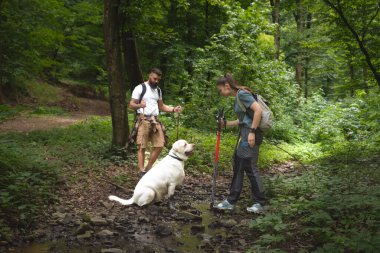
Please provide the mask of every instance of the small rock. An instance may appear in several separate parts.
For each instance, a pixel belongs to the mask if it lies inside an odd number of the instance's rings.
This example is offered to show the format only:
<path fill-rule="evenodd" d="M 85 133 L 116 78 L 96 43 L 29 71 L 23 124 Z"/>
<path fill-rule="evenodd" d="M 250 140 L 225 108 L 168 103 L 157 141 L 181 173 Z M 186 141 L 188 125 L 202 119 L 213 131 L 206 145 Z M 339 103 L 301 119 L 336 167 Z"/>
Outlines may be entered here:
<path fill-rule="evenodd" d="M 78 228 L 76 230 L 74 234 L 74 235 L 78 235 L 83 234 L 88 231 L 93 231 L 93 229 L 90 225 L 86 223 L 81 223 L 83 224 L 80 224 Z"/>
<path fill-rule="evenodd" d="M 114 203 L 113 202 L 100 200 L 100 203 L 105 207 L 108 209 L 111 209 L 114 205 Z"/>
<path fill-rule="evenodd" d="M 66 214 L 64 213 L 58 212 L 56 212 L 52 214 L 53 219 L 58 220 L 63 220 L 65 218 Z"/>
<path fill-rule="evenodd" d="M 202 221 L 202 217 L 198 215 L 193 214 L 189 212 L 184 211 L 180 211 L 174 218 L 178 220 L 195 221 Z"/>
<path fill-rule="evenodd" d="M 77 239 L 80 240 L 88 239 L 91 238 L 94 232 L 95 231 L 87 231 L 83 234 L 79 235 L 77 235 Z"/>
<path fill-rule="evenodd" d="M 118 248 L 110 248 L 106 249 L 101 249 L 101 253 L 126 253 L 126 251 Z"/>
<path fill-rule="evenodd" d="M 141 223 L 149 223 L 150 221 L 148 217 L 144 216 L 140 216 L 138 219 L 138 222 Z"/>
<path fill-rule="evenodd" d="M 167 226 L 163 225 L 158 225 L 155 230 L 155 234 L 159 235 L 160 236 L 168 236 L 172 234 L 173 233 L 172 229 Z"/>
<path fill-rule="evenodd" d="M 230 228 L 237 225 L 237 221 L 233 219 L 230 219 L 226 220 L 222 220 L 221 222 L 222 226 L 227 227 L 225 228 Z"/>
<path fill-rule="evenodd" d="M 92 217 L 90 220 L 91 224 L 95 226 L 103 226 L 108 225 L 108 223 L 106 219 L 98 217 Z"/>
<path fill-rule="evenodd" d="M 240 225 L 245 226 L 249 226 L 252 221 L 252 219 L 244 219 L 240 221 Z"/>
<path fill-rule="evenodd" d="M 199 235 L 199 238 L 203 241 L 210 242 L 212 238 L 212 236 L 208 234 L 203 234 Z"/>
<path fill-rule="evenodd" d="M 110 247 L 114 246 L 114 242 L 110 241 L 103 241 L 102 244 L 103 245 L 107 247 Z"/>
<path fill-rule="evenodd" d="M 243 245 L 243 247 L 247 245 L 247 243 L 245 239 L 239 239 L 238 242 L 239 242 L 242 247 Z"/>
<path fill-rule="evenodd" d="M 114 232 L 110 231 L 105 229 L 106 230 L 101 230 L 101 231 L 97 233 L 97 236 L 102 238 L 106 237 L 110 237 L 114 235 Z"/>
<path fill-rule="evenodd" d="M 63 222 L 64 224 L 68 224 L 73 222 L 74 218 L 73 214 L 66 214 L 64 218 L 63 217 Z"/>
<path fill-rule="evenodd" d="M 8 242 L 6 241 L 0 241 L 0 247 L 5 246 L 9 245 L 8 244 Z"/>

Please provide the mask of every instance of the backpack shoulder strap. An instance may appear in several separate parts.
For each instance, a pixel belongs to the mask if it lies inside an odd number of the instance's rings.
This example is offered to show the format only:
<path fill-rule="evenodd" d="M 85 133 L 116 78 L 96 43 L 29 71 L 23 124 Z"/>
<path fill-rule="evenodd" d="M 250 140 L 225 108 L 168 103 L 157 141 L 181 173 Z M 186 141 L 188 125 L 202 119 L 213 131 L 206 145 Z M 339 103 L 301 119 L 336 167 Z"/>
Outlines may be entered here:
<path fill-rule="evenodd" d="M 142 100 L 144 95 L 145 95 L 146 91 L 146 84 L 144 83 L 140 84 L 142 85 L 142 91 L 138 102 L 141 103 Z"/>
<path fill-rule="evenodd" d="M 162 92 L 160 88 L 161 87 L 157 87 L 159 96 L 159 98 L 162 97 Z"/>
<path fill-rule="evenodd" d="M 238 90 L 237 94 L 236 92 L 236 97 L 237 103 L 240 109 L 244 112 L 248 111 L 247 110 L 247 109 L 241 101 L 239 97 L 239 94 L 238 94 L 240 90 Z"/>

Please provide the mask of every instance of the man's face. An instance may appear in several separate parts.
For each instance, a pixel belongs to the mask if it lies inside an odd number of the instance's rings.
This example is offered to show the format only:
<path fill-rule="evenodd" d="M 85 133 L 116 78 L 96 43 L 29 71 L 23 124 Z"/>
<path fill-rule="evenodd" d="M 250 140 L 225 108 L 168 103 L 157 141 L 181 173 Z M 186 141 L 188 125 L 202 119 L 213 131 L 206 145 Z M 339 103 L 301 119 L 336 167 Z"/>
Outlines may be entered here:
<path fill-rule="evenodd" d="M 157 85 L 158 85 L 159 81 L 160 83 L 161 77 L 155 73 L 150 73 L 149 76 L 149 80 L 148 80 L 150 84 Z"/>

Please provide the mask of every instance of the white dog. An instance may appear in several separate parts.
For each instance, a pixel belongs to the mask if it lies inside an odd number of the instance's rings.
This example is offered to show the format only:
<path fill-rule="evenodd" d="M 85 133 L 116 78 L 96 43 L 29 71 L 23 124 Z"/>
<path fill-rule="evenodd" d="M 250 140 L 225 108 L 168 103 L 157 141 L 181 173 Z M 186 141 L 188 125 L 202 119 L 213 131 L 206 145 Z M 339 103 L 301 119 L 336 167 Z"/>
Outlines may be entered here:
<path fill-rule="evenodd" d="M 116 201 L 124 205 L 130 205 L 135 204 L 142 206 L 162 200 L 163 197 L 171 197 L 174 193 L 175 187 L 182 184 L 185 176 L 184 165 L 184 161 L 188 159 L 189 156 L 193 154 L 194 148 L 194 144 L 190 144 L 184 140 L 178 140 L 173 145 L 168 155 L 160 161 L 143 176 L 135 187 L 133 196 L 130 199 L 126 200 L 113 195 L 109 195 L 109 199 Z"/>

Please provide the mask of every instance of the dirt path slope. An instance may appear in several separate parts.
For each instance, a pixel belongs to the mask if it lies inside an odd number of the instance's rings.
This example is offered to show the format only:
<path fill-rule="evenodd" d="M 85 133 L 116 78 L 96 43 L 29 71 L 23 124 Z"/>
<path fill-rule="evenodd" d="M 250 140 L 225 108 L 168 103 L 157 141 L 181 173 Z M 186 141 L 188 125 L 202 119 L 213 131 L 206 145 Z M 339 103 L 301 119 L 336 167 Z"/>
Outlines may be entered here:
<path fill-rule="evenodd" d="M 75 97 L 71 94 L 64 91 L 62 100 L 52 105 L 53 106 L 58 106 L 64 108 L 68 112 L 67 115 L 32 115 L 24 113 L 10 120 L 0 123 L 0 133 L 5 132 L 29 132 L 39 130 L 45 130 L 57 127 L 65 127 L 87 119 L 92 116 L 110 116 L 109 102 L 95 99 L 81 98 Z"/>

